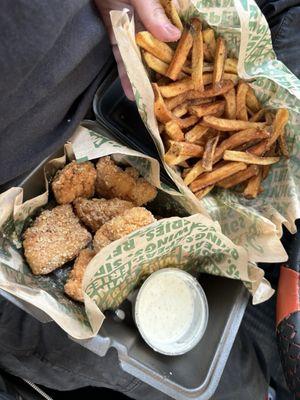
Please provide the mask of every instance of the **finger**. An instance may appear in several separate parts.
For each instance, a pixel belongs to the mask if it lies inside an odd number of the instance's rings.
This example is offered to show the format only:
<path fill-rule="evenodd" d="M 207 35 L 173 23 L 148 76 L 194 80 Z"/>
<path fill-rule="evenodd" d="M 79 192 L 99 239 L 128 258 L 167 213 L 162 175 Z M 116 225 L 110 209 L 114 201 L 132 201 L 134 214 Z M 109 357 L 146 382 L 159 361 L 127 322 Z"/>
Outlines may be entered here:
<path fill-rule="evenodd" d="M 158 0 L 131 0 L 131 3 L 134 7 L 141 20 L 145 26 L 157 39 L 168 42 L 177 41 L 180 37 L 181 33 L 179 29 L 174 26 L 167 17 L 163 9 Z"/>
<path fill-rule="evenodd" d="M 115 44 L 113 47 L 113 51 L 115 59 L 117 63 L 118 71 L 121 83 L 125 94 L 128 99 L 132 101 L 135 99 L 134 96 L 131 84 L 128 77 L 124 64 L 117 46 Z"/>

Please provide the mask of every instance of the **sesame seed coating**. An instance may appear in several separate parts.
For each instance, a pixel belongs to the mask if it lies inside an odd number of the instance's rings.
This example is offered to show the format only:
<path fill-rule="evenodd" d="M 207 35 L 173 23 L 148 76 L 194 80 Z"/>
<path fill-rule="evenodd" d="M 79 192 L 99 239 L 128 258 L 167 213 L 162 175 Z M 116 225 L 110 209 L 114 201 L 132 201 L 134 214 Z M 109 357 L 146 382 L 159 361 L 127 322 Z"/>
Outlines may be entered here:
<path fill-rule="evenodd" d="M 25 231 L 23 244 L 25 257 L 33 273 L 37 275 L 42 274 L 47 274 L 60 267 L 77 256 L 80 250 L 86 247 L 92 238 L 90 233 L 80 224 L 79 220 L 74 213 L 71 205 L 62 205 L 56 207 L 51 210 L 45 210 L 37 217 L 32 226 Z"/>
<path fill-rule="evenodd" d="M 52 189 L 56 200 L 58 204 L 66 204 L 70 203 L 74 200 L 79 197 L 84 197 L 88 198 L 94 196 L 95 187 L 96 175 L 96 170 L 94 166 L 91 162 L 77 163 L 76 161 L 72 161 L 72 162 L 66 165 L 63 169 L 58 171 L 55 176 L 52 182 Z"/>
<path fill-rule="evenodd" d="M 128 201 L 117 199 L 118 198 L 108 200 L 104 199 L 92 199 L 90 200 L 82 198 L 79 198 L 74 201 L 74 207 L 76 214 L 82 222 L 94 232 L 98 230 L 102 225 L 110 220 L 116 216 L 123 214 L 127 210 L 134 207 L 134 204 Z"/>
<path fill-rule="evenodd" d="M 150 211 L 142 207 L 136 207 L 126 211 L 122 215 L 115 217 L 111 220 L 103 225 L 95 234 L 93 243 L 95 252 L 98 252 L 104 247 L 108 245 L 112 242 L 119 239 L 136 230 L 152 223 L 156 220 L 155 219 Z"/>

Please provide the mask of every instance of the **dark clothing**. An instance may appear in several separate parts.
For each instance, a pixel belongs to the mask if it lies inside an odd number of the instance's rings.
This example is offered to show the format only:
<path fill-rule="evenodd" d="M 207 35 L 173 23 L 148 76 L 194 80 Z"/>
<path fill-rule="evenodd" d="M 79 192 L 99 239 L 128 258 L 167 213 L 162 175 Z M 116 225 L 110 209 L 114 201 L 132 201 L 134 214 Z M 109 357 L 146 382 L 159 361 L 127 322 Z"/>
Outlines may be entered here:
<path fill-rule="evenodd" d="M 0 185 L 31 169 L 52 152 L 59 148 L 72 133 L 88 109 L 100 79 L 99 72 L 111 55 L 108 42 L 96 11 L 89 0 L 2 0 L 0 18 L 0 87 L 1 91 L 0 106 Z M 46 386 L 62 390 L 68 390 L 88 385 L 109 387 L 123 392 L 133 398 L 140 399 L 163 400 L 167 397 L 124 372 L 120 368 L 115 350 L 101 358 L 69 340 L 65 333 L 53 323 L 41 324 L 8 302 L 0 301 L 0 367 L 13 374 Z M 275 333 L 274 299 L 255 307 L 249 305 L 217 391 L 213 400 L 263 400 L 271 379 L 277 391 L 277 400 L 288 400 L 293 398 L 286 390 L 276 346 Z M 278 56 L 299 78 L 300 74 L 300 44 L 298 30 L 300 23 L 300 0 L 281 0 L 273 1 L 259 0 L 258 4 L 269 20 L 275 50 Z"/>
<path fill-rule="evenodd" d="M 98 13 L 94 8 L 92 1 L 86 0 L 2 0 L 0 16 L 0 166 L 0 185 L 30 170 L 47 156 L 59 148 L 69 138 L 85 115 L 92 101 L 93 96 L 99 83 L 99 73 L 111 56 L 109 43 Z"/>

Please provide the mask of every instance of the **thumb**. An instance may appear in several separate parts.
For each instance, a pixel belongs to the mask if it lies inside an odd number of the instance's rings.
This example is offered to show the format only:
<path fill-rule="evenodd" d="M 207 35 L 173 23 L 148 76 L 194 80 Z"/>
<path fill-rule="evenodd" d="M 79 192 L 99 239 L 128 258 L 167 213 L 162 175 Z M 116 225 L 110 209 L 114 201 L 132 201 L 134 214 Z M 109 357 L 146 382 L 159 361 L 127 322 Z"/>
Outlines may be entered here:
<path fill-rule="evenodd" d="M 165 13 L 163 8 L 158 0 L 131 0 L 131 3 L 134 7 L 139 17 L 146 28 L 149 32 L 153 34 L 157 39 L 167 42 L 177 41 L 180 37 L 181 33 L 179 29 L 174 26 L 167 17 Z"/>

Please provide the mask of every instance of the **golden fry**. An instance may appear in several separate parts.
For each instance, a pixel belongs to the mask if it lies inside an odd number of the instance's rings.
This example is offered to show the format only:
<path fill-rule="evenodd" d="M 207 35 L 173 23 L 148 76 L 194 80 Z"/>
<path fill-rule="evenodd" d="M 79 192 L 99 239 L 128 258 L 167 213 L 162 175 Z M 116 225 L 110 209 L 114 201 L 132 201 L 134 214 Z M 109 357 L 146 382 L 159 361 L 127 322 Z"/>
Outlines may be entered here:
<path fill-rule="evenodd" d="M 149 68 L 150 68 L 154 71 L 162 75 L 167 76 L 167 72 L 169 65 L 163 61 L 162 61 L 150 53 L 145 51 L 143 53 L 143 57 L 145 61 Z M 184 72 L 180 72 L 179 74 L 179 78 L 182 79 L 187 77 L 187 76 Z"/>
<path fill-rule="evenodd" d="M 218 143 L 219 139 L 219 135 L 218 135 L 208 140 L 205 147 L 203 156 L 202 161 L 202 166 L 205 171 L 211 171 L 212 169 L 214 156 L 215 154 L 216 147 Z"/>
<path fill-rule="evenodd" d="M 284 135 L 284 130 L 289 118 L 289 113 L 287 109 L 278 109 L 277 113 L 276 114 L 275 119 L 273 123 L 273 133 L 271 137 L 268 142 L 268 149 L 270 149 L 273 144 L 278 139 L 280 135 Z"/>
<path fill-rule="evenodd" d="M 216 45 L 215 34 L 213 30 L 214 29 L 208 28 L 204 30 L 203 31 L 203 40 L 207 48 L 207 50 L 209 54 L 209 59 L 212 60 L 213 60 L 215 53 L 216 49 Z"/>
<path fill-rule="evenodd" d="M 195 115 L 200 118 L 206 115 L 213 115 L 217 113 L 223 114 L 225 107 L 225 101 L 221 100 L 220 100 L 213 103 L 204 104 L 196 106 L 191 106 L 187 109 L 189 110 L 190 114 Z"/>
<path fill-rule="evenodd" d="M 180 73 L 182 68 L 186 61 L 188 55 L 193 43 L 193 37 L 189 29 L 184 29 L 184 30 L 178 44 L 171 62 L 167 70 L 166 74 L 170 79 L 174 80 L 178 79 Z"/>
<path fill-rule="evenodd" d="M 238 60 L 234 58 L 227 58 L 225 61 L 224 70 L 225 72 L 234 73 L 232 74 L 237 74 L 238 72 L 237 73 Z"/>
<path fill-rule="evenodd" d="M 244 191 L 243 190 L 243 195 L 247 198 L 251 199 L 256 198 L 260 191 L 261 184 L 262 180 L 262 171 L 260 167 L 258 173 L 258 174 L 250 178 Z"/>
<path fill-rule="evenodd" d="M 238 85 L 236 99 L 236 118 L 239 120 L 248 121 L 248 117 L 246 103 L 246 97 L 248 90 L 249 87 L 247 83 L 242 81 Z"/>
<path fill-rule="evenodd" d="M 187 101 L 179 105 L 172 110 L 172 112 L 174 116 L 179 118 L 186 114 L 188 110 L 189 102 Z"/>
<path fill-rule="evenodd" d="M 239 146 L 247 142 L 257 139 L 262 139 L 267 138 L 271 135 L 266 131 L 262 131 L 255 129 L 246 129 L 248 130 L 241 131 L 234 134 L 227 139 L 223 140 L 223 142 L 216 148 L 213 159 L 213 164 L 221 160 L 225 151 Z M 186 185 L 190 184 L 200 175 L 205 171 L 203 167 L 201 162 L 197 162 L 191 169 L 185 177 L 184 181 Z"/>
<path fill-rule="evenodd" d="M 160 0 L 160 2 L 165 11 L 165 12 L 167 16 L 171 21 L 181 32 L 183 31 L 183 27 L 182 23 L 175 6 L 173 0 Z"/>
<path fill-rule="evenodd" d="M 223 95 L 229 91 L 234 87 L 233 82 L 229 80 L 223 80 L 215 87 L 212 85 L 207 86 L 205 90 L 201 92 L 202 91 L 194 91 L 194 96 L 200 99 L 203 98 L 215 97 L 216 96 Z"/>
<path fill-rule="evenodd" d="M 194 89 L 194 84 L 191 78 L 184 78 L 186 79 L 179 80 L 175 82 L 165 85 L 160 86 L 159 89 L 163 97 L 168 98 L 174 97 L 190 90 Z"/>
<path fill-rule="evenodd" d="M 289 152 L 285 137 L 283 134 L 281 134 L 278 139 L 278 141 L 281 153 L 284 157 L 289 158 Z"/>
<path fill-rule="evenodd" d="M 196 19 L 191 22 L 194 28 L 194 37 L 192 51 L 192 79 L 194 83 L 194 89 L 201 91 L 204 89 L 203 76 L 203 40 L 201 28 L 202 28 L 201 23 L 199 20 Z"/>
<path fill-rule="evenodd" d="M 177 165 L 190 158 L 195 157 L 201 157 L 203 154 L 203 147 L 195 144 L 183 142 L 180 142 L 170 141 L 171 145 L 168 151 L 165 155 L 165 160 L 168 165 Z"/>
<path fill-rule="evenodd" d="M 213 78 L 213 84 L 214 86 L 218 83 L 223 79 L 224 67 L 224 65 L 226 57 L 226 52 L 227 54 L 225 42 L 223 38 L 219 37 L 217 40 L 214 63 Z"/>
<path fill-rule="evenodd" d="M 206 196 L 214 187 L 214 185 L 209 185 L 211 186 L 208 186 L 203 189 L 202 189 L 195 193 L 195 196 L 200 200 Z"/>
<path fill-rule="evenodd" d="M 239 79 L 239 78 L 237 74 L 229 73 L 225 72 L 223 76 L 223 79 L 226 80 L 231 80 L 235 86 L 236 84 L 237 86 Z"/>
<path fill-rule="evenodd" d="M 154 103 L 154 109 L 156 117 L 157 118 L 159 122 L 166 123 L 172 120 L 173 116 L 171 112 L 166 106 L 163 98 L 160 92 L 159 88 L 157 84 L 153 83 L 152 85 L 154 93 L 155 100 Z"/>
<path fill-rule="evenodd" d="M 184 139 L 184 135 L 182 131 L 178 125 L 175 121 L 171 120 L 165 124 L 165 131 L 168 137 L 173 140 L 178 141 L 183 141 Z"/>
<path fill-rule="evenodd" d="M 241 183 L 258 174 L 260 168 L 256 165 L 251 165 L 246 168 L 246 169 L 235 174 L 218 182 L 217 186 L 227 189 L 231 188 Z"/>
<path fill-rule="evenodd" d="M 199 118 L 196 116 L 193 115 L 185 118 L 177 118 L 176 121 L 180 127 L 181 129 L 185 129 L 190 127 L 194 125 L 198 122 Z"/>
<path fill-rule="evenodd" d="M 224 93 L 225 103 L 226 101 L 225 108 L 225 114 L 226 118 L 234 120 L 235 118 L 236 120 L 236 100 L 235 89 L 233 88 L 228 91 L 229 92 Z"/>
<path fill-rule="evenodd" d="M 264 123 L 235 120 L 229 120 L 225 119 L 217 118 L 213 116 L 205 116 L 203 119 L 203 124 L 212 128 L 222 131 L 237 131 L 244 130 L 250 128 L 264 128 L 265 124 Z"/>
<path fill-rule="evenodd" d="M 173 49 L 166 43 L 159 40 L 153 36 L 150 32 L 146 31 L 141 31 L 136 34 L 136 42 L 138 46 L 150 53 L 157 58 L 166 63 L 170 63 L 173 57 L 174 53 Z"/>
<path fill-rule="evenodd" d="M 255 113 L 259 111 L 262 108 L 257 98 L 253 89 L 249 86 L 246 97 L 246 101 L 247 107 L 249 107 L 251 111 Z"/>
<path fill-rule="evenodd" d="M 239 151 L 227 150 L 224 153 L 223 158 L 224 160 L 229 161 L 243 162 L 244 163 L 249 164 L 266 165 L 273 164 L 279 161 L 281 159 L 278 157 L 260 157 L 253 154 L 248 153 Z"/>
<path fill-rule="evenodd" d="M 217 168 L 210 172 L 205 173 L 198 178 L 198 179 L 191 183 L 190 188 L 193 192 L 196 192 L 203 188 L 207 186 L 212 185 L 223 179 L 236 173 L 247 168 L 247 164 L 240 162 L 230 162 Z"/>
<path fill-rule="evenodd" d="M 199 123 L 196 125 L 190 130 L 185 134 L 185 140 L 188 142 L 192 143 L 198 141 L 202 136 L 208 132 L 209 128 L 202 125 L 200 124 L 202 123 Z"/>

